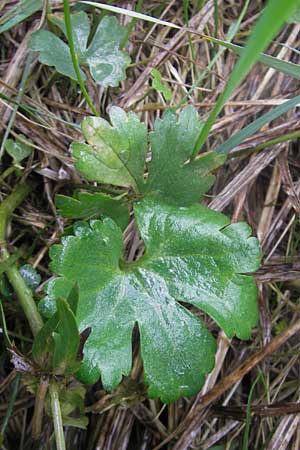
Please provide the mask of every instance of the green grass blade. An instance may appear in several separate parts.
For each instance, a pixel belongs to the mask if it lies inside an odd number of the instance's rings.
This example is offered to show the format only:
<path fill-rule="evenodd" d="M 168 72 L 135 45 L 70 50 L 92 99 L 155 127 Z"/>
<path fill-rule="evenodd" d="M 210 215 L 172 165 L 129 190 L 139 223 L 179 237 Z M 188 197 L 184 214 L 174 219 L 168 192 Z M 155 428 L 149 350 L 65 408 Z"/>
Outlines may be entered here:
<path fill-rule="evenodd" d="M 211 128 L 216 118 L 222 109 L 225 103 L 232 94 L 234 90 L 244 78 L 250 70 L 253 65 L 259 58 L 260 54 L 268 45 L 292 12 L 297 0 L 290 0 L 287 4 L 286 0 L 270 0 L 255 26 L 245 49 L 239 60 L 235 66 L 224 90 L 219 97 L 215 106 L 204 126 L 197 141 L 194 151 L 194 157 L 200 151 L 208 136 Z"/>
<path fill-rule="evenodd" d="M 293 77 L 293 78 L 300 79 L 300 65 L 279 59 L 279 58 L 264 54 L 260 54 L 258 60 L 260 62 L 268 66 L 286 74 Z M 230 50 L 239 55 L 242 55 L 245 50 L 245 48 L 227 41 L 222 40 L 207 36 L 203 36 L 205 39 L 224 47 Z"/>
<path fill-rule="evenodd" d="M 300 95 L 293 98 L 274 108 L 274 109 L 263 115 L 247 126 L 235 134 L 215 150 L 217 151 L 215 152 L 224 154 L 228 153 L 246 139 L 251 136 L 256 132 L 262 127 L 273 120 L 277 118 L 298 104 L 300 104 Z"/>
<path fill-rule="evenodd" d="M 3 15 L 0 20 L 0 34 L 9 30 L 13 27 L 29 17 L 36 12 L 42 9 L 44 0 L 24 0 L 18 3 L 17 8 L 12 8 L 8 14 Z"/>

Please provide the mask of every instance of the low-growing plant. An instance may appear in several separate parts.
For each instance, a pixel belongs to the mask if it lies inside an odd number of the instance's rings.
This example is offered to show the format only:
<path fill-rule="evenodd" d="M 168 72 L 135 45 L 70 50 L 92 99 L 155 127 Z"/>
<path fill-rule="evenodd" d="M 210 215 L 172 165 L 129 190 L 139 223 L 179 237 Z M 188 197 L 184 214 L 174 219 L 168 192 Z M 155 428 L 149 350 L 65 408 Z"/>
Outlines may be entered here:
<path fill-rule="evenodd" d="M 227 335 L 248 339 L 257 320 L 256 283 L 249 273 L 258 269 L 261 253 L 257 239 L 251 236 L 251 230 L 246 223 L 230 224 L 230 220 L 225 216 L 197 203 L 212 185 L 215 177 L 210 173 L 224 162 L 225 157 L 214 152 L 207 152 L 194 159 L 190 159 L 202 125 L 194 108 L 188 105 L 178 116 L 169 111 L 156 121 L 149 138 L 152 156 L 145 181 L 144 170 L 147 145 L 147 130 L 134 113 L 127 113 L 114 106 L 110 112 L 111 125 L 102 118 L 88 117 L 82 123 L 82 131 L 87 143 L 74 143 L 71 147 L 76 167 L 87 180 L 129 188 L 126 207 L 124 198 L 112 200 L 103 220 L 82 221 L 74 223 L 74 235 L 62 238 L 62 244 L 53 246 L 50 251 L 51 270 L 59 276 L 48 283 L 46 296 L 40 304 L 40 311 L 51 318 L 55 310 L 58 297 L 67 298 L 75 282 L 79 287 L 79 299 L 76 318 L 80 332 L 91 327 L 91 332 L 85 344 L 83 361 L 76 376 L 85 383 L 95 383 L 100 377 L 105 388 L 111 390 L 130 372 L 132 363 L 131 346 L 132 332 L 136 322 L 139 330 L 145 378 L 150 398 L 160 397 L 163 402 L 171 402 L 183 395 L 193 395 L 200 389 L 207 374 L 214 366 L 215 343 L 201 319 L 181 303 L 190 303 L 210 315 L 225 331 Z M 116 207 L 120 207 L 133 209 L 137 227 L 145 245 L 143 257 L 128 263 L 122 256 L 122 231 L 116 223 Z M 101 206 L 107 204 L 107 195 L 96 193 L 87 195 Z M 69 206 L 74 202 L 73 218 L 78 216 L 78 199 L 69 199 Z M 72 208 L 66 215 L 72 215 Z"/>

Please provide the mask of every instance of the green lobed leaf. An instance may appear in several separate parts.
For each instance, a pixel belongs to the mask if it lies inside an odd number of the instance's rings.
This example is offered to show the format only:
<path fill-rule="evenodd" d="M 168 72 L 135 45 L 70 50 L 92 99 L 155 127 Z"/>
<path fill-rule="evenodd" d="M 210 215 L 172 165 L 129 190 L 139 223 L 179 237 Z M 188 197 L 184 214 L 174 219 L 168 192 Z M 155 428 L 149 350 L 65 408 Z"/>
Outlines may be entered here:
<path fill-rule="evenodd" d="M 43 64 L 54 67 L 60 73 L 77 81 L 77 78 L 70 55 L 70 51 L 68 45 L 52 33 L 46 30 L 39 30 L 33 34 L 29 42 L 28 46 L 31 50 L 39 52 L 39 61 Z M 84 81 L 86 79 L 85 75 L 81 70 L 81 76 Z"/>
<path fill-rule="evenodd" d="M 60 214 L 64 217 L 73 219 L 78 218 L 90 218 L 111 217 L 121 229 L 125 229 L 129 222 L 130 217 L 128 207 L 123 198 L 114 198 L 99 192 L 92 193 L 88 192 L 79 192 L 74 197 L 70 197 L 62 195 L 56 195 L 55 202 Z"/>
<path fill-rule="evenodd" d="M 100 84 L 104 87 L 113 86 L 118 86 L 119 82 L 126 77 L 125 71 L 130 62 L 130 58 L 127 53 L 121 50 L 120 46 L 126 36 L 126 28 L 120 26 L 116 18 L 112 16 L 105 16 L 101 21 L 97 28 L 89 45 L 88 41 L 90 33 L 90 25 L 88 17 L 86 13 L 82 11 L 71 16 L 72 30 L 76 54 L 80 65 L 88 65 L 92 76 L 96 82 Z M 45 30 L 39 30 L 33 34 L 29 43 L 29 49 L 39 52 L 39 59 L 41 63 L 55 67 L 57 71 L 77 81 L 68 45 L 54 34 Z M 48 18 L 66 34 L 65 23 L 61 17 L 52 15 Z M 85 74 L 81 71 L 82 78 L 85 79 Z"/>
<path fill-rule="evenodd" d="M 152 155 L 147 182 L 145 183 L 143 177 L 147 145 L 147 131 L 145 125 L 140 122 L 135 114 L 131 112 L 127 114 L 120 108 L 116 107 L 111 108 L 110 117 L 112 126 L 102 118 L 94 117 L 88 117 L 82 121 L 82 130 L 87 143 L 75 143 L 70 147 L 75 160 L 75 167 L 90 181 L 95 181 L 119 186 L 132 187 L 139 195 L 160 198 L 179 205 L 188 205 L 199 200 L 212 185 L 215 177 L 210 173 L 226 161 L 226 156 L 211 152 L 203 153 L 197 160 L 191 160 L 193 149 L 202 126 L 195 108 L 188 106 L 178 115 L 168 110 L 162 118 L 155 121 L 154 130 L 150 135 L 151 151 Z"/>
<path fill-rule="evenodd" d="M 97 117 L 88 117 L 82 121 L 82 131 L 85 138 L 89 145 L 78 143 L 72 144 L 71 149 L 73 155 L 75 159 L 75 166 L 88 180 L 120 186 L 131 187 L 138 191 L 143 187 L 143 176 L 147 145 L 147 130 L 144 124 L 142 124 L 134 113 L 125 113 L 120 107 L 112 107 L 110 113 L 110 118 L 112 126 L 104 119 Z"/>
<path fill-rule="evenodd" d="M 122 262 L 122 232 L 111 219 L 76 224 L 75 235 L 62 238 L 62 244 L 51 247 L 52 269 L 60 277 L 48 283 L 48 295 L 42 303 L 44 310 L 51 314 L 55 306 L 55 298 L 66 296 L 74 282 L 78 283 L 80 296 L 76 318 L 81 332 L 88 327 L 93 328 L 84 348 L 84 362 L 77 376 L 86 383 L 95 383 L 101 374 L 105 389 L 112 389 L 130 372 L 132 361 L 131 339 L 134 325 L 138 324 L 141 342 L 141 351 L 144 367 L 145 381 L 149 386 L 149 396 L 154 398 L 159 396 L 163 402 L 171 402 L 179 397 L 195 394 L 203 384 L 205 376 L 212 368 L 214 363 L 215 342 L 201 320 L 178 302 L 189 303 L 206 312 L 222 327 L 227 335 L 248 339 L 258 316 L 256 300 L 257 290 L 254 278 L 244 274 L 258 269 L 261 254 L 257 240 L 250 237 L 251 231 L 248 225 L 241 223 L 231 225 L 228 218 L 201 205 L 177 208 L 148 198 L 137 203 L 134 209 L 138 227 L 146 247 L 145 255 L 137 262 L 129 263 Z"/>
<path fill-rule="evenodd" d="M 214 182 L 215 178 L 211 173 L 212 170 L 220 166 L 227 158 L 214 152 L 208 152 L 202 155 L 196 160 L 191 160 L 194 147 L 203 124 L 199 121 L 197 111 L 192 106 L 188 106 L 181 111 L 178 118 L 172 111 L 167 111 L 162 118 L 155 121 L 154 130 L 150 135 L 150 139 L 152 156 L 147 183 L 145 190 L 145 194 L 161 198 L 173 203 L 185 205 L 191 204 L 197 201 L 207 192 Z"/>

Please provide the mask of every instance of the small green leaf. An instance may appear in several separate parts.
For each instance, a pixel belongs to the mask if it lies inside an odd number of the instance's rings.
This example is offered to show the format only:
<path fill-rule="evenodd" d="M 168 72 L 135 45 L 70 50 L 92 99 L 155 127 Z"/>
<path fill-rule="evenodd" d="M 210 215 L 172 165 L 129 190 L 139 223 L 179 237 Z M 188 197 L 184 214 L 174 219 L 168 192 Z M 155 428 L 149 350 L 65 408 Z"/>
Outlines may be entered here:
<path fill-rule="evenodd" d="M 43 64 L 50 66 L 54 66 L 57 71 L 77 81 L 77 77 L 72 62 L 68 45 L 52 33 L 46 30 L 39 30 L 33 34 L 30 40 L 28 45 L 31 50 L 39 52 L 39 61 Z M 84 81 L 86 79 L 85 74 L 81 71 L 81 76 Z"/>
<path fill-rule="evenodd" d="M 40 10 L 43 6 L 44 0 L 21 0 L 15 9 L 12 9 L 12 11 L 9 11 L 9 15 L 3 15 L 2 19 L 0 23 L 1 23 L 5 20 L 4 24 L 0 26 L 0 34 L 8 30 L 29 17 L 36 12 Z M 7 20 L 4 19 L 7 17 Z"/>
<path fill-rule="evenodd" d="M 214 152 L 210 152 L 203 154 L 196 160 L 190 160 L 198 136 L 203 124 L 199 121 L 197 112 L 193 107 L 187 106 L 177 117 L 174 113 L 167 111 L 162 118 L 155 121 L 154 130 L 150 135 L 150 139 L 152 154 L 148 180 L 145 190 L 145 194 L 165 199 L 169 202 L 181 205 L 186 205 L 191 204 L 199 200 L 203 195 L 212 185 L 215 179 L 211 172 L 214 169 L 220 166 L 227 158 Z"/>
<path fill-rule="evenodd" d="M 163 96 L 166 101 L 170 101 L 172 96 L 172 93 L 170 88 L 165 84 L 163 84 L 162 80 L 162 76 L 160 72 L 156 69 L 152 69 L 151 73 L 152 79 L 152 86 L 156 91 L 161 92 Z"/>
<path fill-rule="evenodd" d="M 110 116 L 112 126 L 104 119 L 96 117 L 88 117 L 82 121 L 82 131 L 85 138 L 89 145 L 85 144 L 76 143 L 71 146 L 72 153 L 75 159 L 75 166 L 88 180 L 120 186 L 131 187 L 138 191 L 143 187 L 143 176 L 147 142 L 147 131 L 145 125 L 140 122 L 134 113 L 130 113 L 126 114 L 121 108 L 115 107 L 111 107 Z"/>
<path fill-rule="evenodd" d="M 55 343 L 52 363 L 54 372 L 57 374 L 73 373 L 78 367 L 77 357 L 80 341 L 80 337 L 77 326 L 75 317 L 70 306 L 66 300 L 61 298 L 56 300 L 56 305 L 59 318 L 57 329 L 53 334 L 54 341 Z"/>
<path fill-rule="evenodd" d="M 19 268 L 19 271 L 22 277 L 29 288 L 34 292 L 40 284 L 41 282 L 41 277 L 40 275 L 33 266 L 29 264 L 25 264 Z"/>
<path fill-rule="evenodd" d="M 47 310 L 53 311 L 56 297 L 66 296 L 76 281 L 80 289 L 80 296 L 76 318 L 80 331 L 91 326 L 92 330 L 84 348 L 84 361 L 78 375 L 84 382 L 93 383 L 101 376 L 105 389 L 112 389 L 130 372 L 132 361 L 132 328 L 138 323 L 141 341 L 141 351 L 144 367 L 145 381 L 149 386 L 149 397 L 159 397 L 165 402 L 175 401 L 179 396 L 193 395 L 198 392 L 214 363 L 215 343 L 202 321 L 178 302 L 189 303 L 206 312 L 223 328 L 227 335 L 248 339 L 258 316 L 256 300 L 257 290 L 254 278 L 244 274 L 258 269 L 261 254 L 257 239 L 250 237 L 251 231 L 248 225 L 241 223 L 231 225 L 228 217 L 197 204 L 180 208 L 145 198 L 136 204 L 134 209 L 138 227 L 146 247 L 145 255 L 138 261 L 131 263 L 120 262 L 123 244 L 121 231 L 111 219 L 75 224 L 75 235 L 64 238 L 61 245 L 51 247 L 52 269 L 59 277 L 48 284 L 48 296 L 43 302 Z"/>
<path fill-rule="evenodd" d="M 75 283 L 69 291 L 68 296 L 68 302 L 60 298 L 56 300 L 56 305 L 57 311 L 44 325 L 35 338 L 33 345 L 32 352 L 33 357 L 36 363 L 40 365 L 44 369 L 53 370 L 55 374 L 71 374 L 77 370 L 79 366 L 79 362 L 77 360 L 77 356 L 80 342 L 80 338 L 74 314 L 76 313 L 79 297 L 78 287 Z"/>
<path fill-rule="evenodd" d="M 130 217 L 128 207 L 123 198 L 114 198 L 99 192 L 92 193 L 86 192 L 79 192 L 74 197 L 70 197 L 62 195 L 56 195 L 55 199 L 57 208 L 62 216 L 68 218 L 88 218 L 111 217 L 123 230 L 127 227 Z"/>
<path fill-rule="evenodd" d="M 56 312 L 43 326 L 35 338 L 33 344 L 32 350 L 32 354 L 34 359 L 37 364 L 44 368 L 49 368 L 49 360 L 51 360 L 51 355 L 53 351 L 54 347 L 53 337 L 53 333 L 57 328 L 59 320 L 58 312 Z"/>
<path fill-rule="evenodd" d="M 97 28 L 89 45 L 88 41 L 90 33 L 90 25 L 88 17 L 86 13 L 82 11 L 71 16 L 72 29 L 76 54 L 80 65 L 88 65 L 92 76 L 96 82 L 100 84 L 104 87 L 113 86 L 118 86 L 119 82 L 125 78 L 125 71 L 130 62 L 128 54 L 119 48 L 126 35 L 126 28 L 120 26 L 116 18 L 111 16 L 105 16 L 101 21 Z M 67 44 L 51 32 L 44 30 L 39 30 L 33 34 L 29 43 L 29 48 L 40 53 L 39 59 L 41 63 L 55 67 L 57 71 L 77 81 L 77 78 L 73 66 L 69 48 Z M 65 24 L 61 17 L 51 15 L 50 20 L 66 34 Z M 85 79 L 85 74 L 81 72 L 82 79 Z"/>
<path fill-rule="evenodd" d="M 15 141 L 12 139 L 7 139 L 5 144 L 5 148 L 8 154 L 13 158 L 14 164 L 18 164 L 32 153 L 32 147 L 20 141 Z M 25 139 L 26 139 L 25 136 L 21 135 L 19 136 Z"/>

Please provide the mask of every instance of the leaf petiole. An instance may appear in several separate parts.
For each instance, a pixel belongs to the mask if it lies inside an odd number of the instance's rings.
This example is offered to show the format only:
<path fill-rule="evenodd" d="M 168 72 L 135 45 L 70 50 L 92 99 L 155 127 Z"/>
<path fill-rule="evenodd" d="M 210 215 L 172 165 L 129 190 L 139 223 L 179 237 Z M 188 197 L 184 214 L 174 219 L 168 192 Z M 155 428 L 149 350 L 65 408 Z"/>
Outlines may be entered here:
<path fill-rule="evenodd" d="M 81 76 L 80 71 L 79 65 L 77 57 L 75 50 L 73 38 L 71 18 L 69 0 L 63 0 L 64 8 L 64 15 L 66 28 L 66 32 L 72 61 L 75 73 L 82 92 L 86 100 L 92 111 L 96 116 L 100 115 L 96 109 L 88 93 L 83 80 Z"/>

